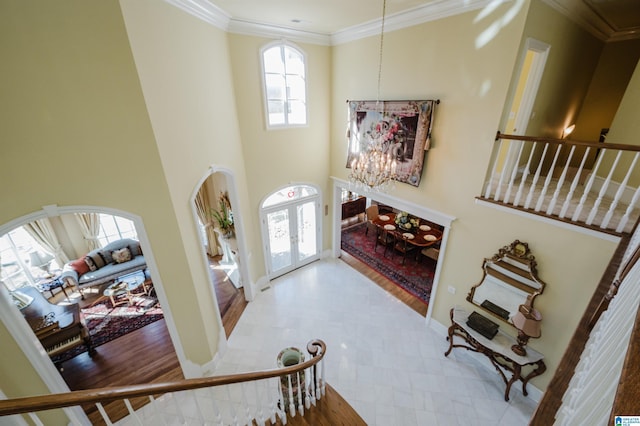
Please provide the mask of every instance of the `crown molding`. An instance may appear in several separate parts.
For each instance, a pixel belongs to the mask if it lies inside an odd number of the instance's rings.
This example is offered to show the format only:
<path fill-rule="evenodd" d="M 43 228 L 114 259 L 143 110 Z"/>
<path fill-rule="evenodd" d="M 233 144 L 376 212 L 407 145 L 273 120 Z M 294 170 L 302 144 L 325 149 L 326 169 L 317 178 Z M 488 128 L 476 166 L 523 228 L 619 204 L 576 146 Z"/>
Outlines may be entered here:
<path fill-rule="evenodd" d="M 164 0 L 168 3 L 222 30 L 227 31 L 228 29 L 231 16 L 224 11 L 207 0 Z"/>
<path fill-rule="evenodd" d="M 475 10 L 488 6 L 493 1 L 489 0 L 437 0 L 430 3 L 390 15 L 385 17 L 385 32 L 389 32 L 440 19 Z M 380 34 L 381 18 L 373 20 L 331 34 L 331 41 L 333 45 L 341 44 Z"/>
<path fill-rule="evenodd" d="M 358 25 L 330 34 L 309 32 L 278 26 L 235 19 L 221 9 L 206 0 L 165 0 L 165 1 L 198 18 L 215 26 L 220 29 L 233 33 L 272 38 L 285 38 L 297 42 L 324 45 L 332 45 L 344 43 L 380 34 L 381 18 Z M 385 31 L 393 31 L 431 21 L 482 8 L 492 3 L 492 0 L 436 0 L 428 4 L 394 14 L 385 17 Z"/>
<path fill-rule="evenodd" d="M 231 19 L 229 23 L 228 31 L 232 33 L 279 39 L 283 38 L 297 42 L 321 45 L 331 45 L 331 39 L 330 35 L 319 33 L 309 32 L 267 24 Z"/>
<path fill-rule="evenodd" d="M 610 42 L 628 40 L 640 38 L 640 31 L 636 30 L 631 30 L 617 31 L 606 22 L 596 13 L 582 0 L 541 0 L 546 4 L 568 18 L 599 39 L 605 42 Z"/>

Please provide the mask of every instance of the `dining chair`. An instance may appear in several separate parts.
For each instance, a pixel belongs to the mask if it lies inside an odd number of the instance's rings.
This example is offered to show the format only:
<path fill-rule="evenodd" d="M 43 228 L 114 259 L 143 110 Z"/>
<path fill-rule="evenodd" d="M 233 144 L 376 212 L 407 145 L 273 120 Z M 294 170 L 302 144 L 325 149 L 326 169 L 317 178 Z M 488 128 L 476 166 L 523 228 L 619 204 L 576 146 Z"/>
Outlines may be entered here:
<path fill-rule="evenodd" d="M 379 215 L 378 205 L 369 205 L 371 206 L 367 207 L 365 211 L 367 220 L 367 224 L 365 230 L 365 235 L 368 235 L 369 228 L 376 225 L 372 222 L 377 219 Z"/>
<path fill-rule="evenodd" d="M 374 248 L 374 252 L 377 252 L 378 245 L 382 245 L 385 247 L 384 251 L 383 256 L 386 256 L 388 246 L 392 248 L 395 242 L 395 238 L 393 234 L 394 231 L 390 231 L 383 228 L 385 227 L 376 224 L 376 242 Z"/>
<path fill-rule="evenodd" d="M 418 247 L 411 243 L 410 239 L 404 233 L 398 232 L 394 233 L 395 238 L 394 249 L 402 254 L 402 264 L 404 265 L 408 254 L 414 252 Z"/>

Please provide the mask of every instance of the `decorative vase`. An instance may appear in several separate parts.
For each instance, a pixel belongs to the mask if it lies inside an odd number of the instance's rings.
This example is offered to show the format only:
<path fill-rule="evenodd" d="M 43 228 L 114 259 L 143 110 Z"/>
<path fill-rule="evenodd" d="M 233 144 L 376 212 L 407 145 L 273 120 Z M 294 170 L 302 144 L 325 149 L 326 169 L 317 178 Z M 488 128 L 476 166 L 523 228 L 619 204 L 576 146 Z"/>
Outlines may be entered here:
<path fill-rule="evenodd" d="M 302 402 L 304 402 L 306 398 L 305 385 L 305 372 L 302 371 L 296 374 L 285 375 L 280 377 L 280 382 L 283 399 L 283 408 L 285 411 L 289 409 L 290 402 L 289 387 L 289 377 L 291 384 L 293 401 L 294 407 L 299 403 L 299 392 L 302 392 Z M 282 350 L 277 357 L 277 366 L 281 368 L 294 366 L 304 362 L 304 353 L 297 348 L 293 347 L 289 347 Z"/>

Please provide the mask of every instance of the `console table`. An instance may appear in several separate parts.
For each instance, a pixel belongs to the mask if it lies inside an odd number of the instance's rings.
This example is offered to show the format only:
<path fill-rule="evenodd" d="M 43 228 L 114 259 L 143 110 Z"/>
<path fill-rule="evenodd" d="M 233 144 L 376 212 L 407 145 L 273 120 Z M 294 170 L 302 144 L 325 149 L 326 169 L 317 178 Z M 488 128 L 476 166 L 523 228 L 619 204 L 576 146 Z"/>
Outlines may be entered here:
<path fill-rule="evenodd" d="M 466 324 L 469 313 L 459 307 L 451 308 L 450 315 L 452 325 L 448 328 L 448 340 L 450 344 L 445 356 L 449 355 L 453 348 L 459 347 L 485 355 L 496 369 L 502 378 L 506 386 L 505 395 L 505 401 L 509 401 L 509 394 L 512 384 L 518 380 L 522 381 L 523 394 L 527 396 L 526 385 L 529 380 L 546 372 L 546 366 L 543 361 L 544 356 L 527 346 L 525 356 L 519 356 L 510 349 L 517 342 L 514 338 L 499 330 L 496 336 L 490 340 L 481 335 Z M 454 335 L 462 338 L 465 342 L 458 344 L 454 344 Z M 523 376 L 523 370 L 526 366 L 532 370 Z M 511 377 L 506 376 L 511 372 Z"/>

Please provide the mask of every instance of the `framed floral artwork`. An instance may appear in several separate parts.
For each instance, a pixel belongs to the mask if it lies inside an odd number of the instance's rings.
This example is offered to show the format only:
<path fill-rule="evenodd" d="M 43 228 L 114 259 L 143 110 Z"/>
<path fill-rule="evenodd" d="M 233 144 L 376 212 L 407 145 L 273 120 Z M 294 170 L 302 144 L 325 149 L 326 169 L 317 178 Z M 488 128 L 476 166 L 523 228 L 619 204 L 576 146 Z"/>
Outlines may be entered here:
<path fill-rule="evenodd" d="M 408 101 L 348 101 L 349 117 L 347 136 L 348 140 L 347 168 L 351 167 L 353 160 L 359 157 L 361 153 L 367 150 L 372 141 L 382 145 L 383 152 L 391 155 L 396 162 L 396 181 L 418 186 L 420 182 L 425 158 L 425 151 L 429 149 L 430 137 L 435 106 L 440 100 L 426 100 L 420 101 L 410 100 Z"/>

